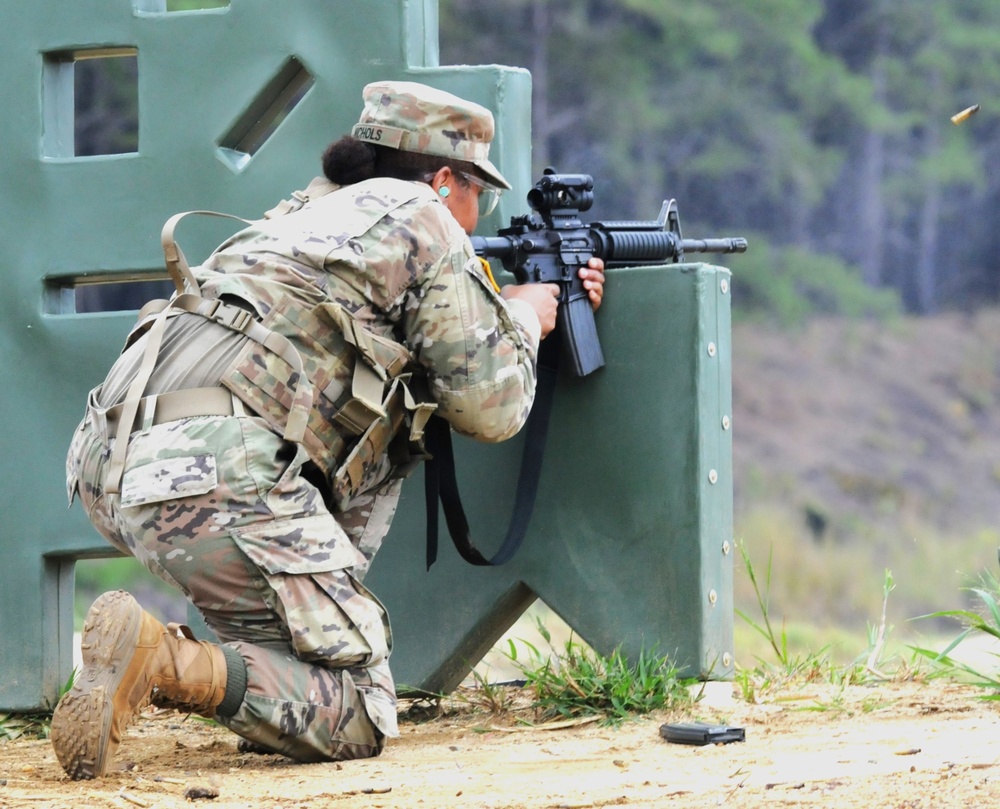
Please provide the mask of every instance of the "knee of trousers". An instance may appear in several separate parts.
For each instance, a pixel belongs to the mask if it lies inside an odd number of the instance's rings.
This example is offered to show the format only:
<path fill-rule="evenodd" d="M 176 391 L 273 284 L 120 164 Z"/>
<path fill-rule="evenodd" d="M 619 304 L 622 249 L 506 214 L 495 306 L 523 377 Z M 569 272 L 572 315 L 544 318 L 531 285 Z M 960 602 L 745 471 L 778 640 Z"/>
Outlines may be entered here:
<path fill-rule="evenodd" d="M 252 648 L 247 644 L 234 644 L 248 662 L 247 692 L 242 705 L 233 717 L 218 717 L 219 722 L 242 737 L 296 760 L 304 762 L 334 761 L 377 756 L 384 748 L 387 735 L 396 735 L 395 726 L 395 699 L 393 695 L 390 734 L 379 728 L 387 723 L 384 713 L 388 700 L 369 699 L 369 687 L 357 685 L 347 669 L 326 669 L 299 661 L 289 660 L 287 653 Z"/>

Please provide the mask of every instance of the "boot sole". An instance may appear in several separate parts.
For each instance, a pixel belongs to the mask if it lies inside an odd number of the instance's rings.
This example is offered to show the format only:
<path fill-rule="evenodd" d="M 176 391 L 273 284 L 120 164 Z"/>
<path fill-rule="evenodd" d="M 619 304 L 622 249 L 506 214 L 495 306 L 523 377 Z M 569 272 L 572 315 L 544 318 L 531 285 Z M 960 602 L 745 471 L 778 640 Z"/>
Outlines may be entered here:
<path fill-rule="evenodd" d="M 70 691 L 61 698 L 53 714 L 51 729 L 51 739 L 56 756 L 66 773 L 74 780 L 92 779 L 104 775 L 117 746 L 111 744 L 110 739 L 114 715 L 113 700 L 117 689 L 134 656 L 142 622 L 142 609 L 131 595 L 123 591 L 103 593 L 92 605 L 86 617 L 81 638 L 82 666 Z M 123 721 L 122 730 L 131 718 L 131 714 Z"/>

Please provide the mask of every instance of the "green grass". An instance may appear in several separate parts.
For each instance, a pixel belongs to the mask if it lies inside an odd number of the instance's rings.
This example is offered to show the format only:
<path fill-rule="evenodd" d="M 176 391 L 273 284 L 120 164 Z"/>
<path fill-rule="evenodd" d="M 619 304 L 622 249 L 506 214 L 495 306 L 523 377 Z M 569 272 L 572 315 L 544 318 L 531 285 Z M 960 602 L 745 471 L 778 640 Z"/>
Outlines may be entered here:
<path fill-rule="evenodd" d="M 827 684 L 874 677 L 871 667 L 887 679 L 945 677 L 977 682 L 987 691 L 1000 685 L 996 658 L 982 651 L 991 626 L 1000 632 L 1000 623 L 991 611 L 989 593 L 996 593 L 995 581 L 984 571 L 995 567 L 1000 536 L 993 528 L 947 536 L 916 522 L 887 526 L 843 520 L 836 526 L 835 537 L 819 542 L 810 537 L 798 513 L 774 503 L 759 506 L 738 517 L 740 557 L 734 572 L 734 601 L 738 617 L 734 625 L 737 684 L 750 700 L 780 693 L 781 689 L 820 680 Z M 770 502 L 765 488 L 779 483 L 760 481 L 756 502 Z M 878 662 L 870 659 L 878 645 Z"/>
<path fill-rule="evenodd" d="M 891 569 L 895 585 L 887 609 L 886 622 L 895 627 L 896 638 L 918 643 L 921 634 L 937 638 L 954 627 L 942 614 L 914 625 L 915 617 L 933 614 L 947 608 L 968 609 L 974 604 L 975 595 L 964 588 L 984 570 L 996 566 L 1000 533 L 991 529 L 948 535 L 922 524 L 888 525 L 843 521 L 836 524 L 836 535 L 823 541 L 814 541 L 804 524 L 801 514 L 789 507 L 774 503 L 755 507 L 736 517 L 737 534 L 762 582 L 771 570 L 766 590 L 776 638 L 780 644 L 781 620 L 787 621 L 786 632 L 790 650 L 815 641 L 808 632 L 836 641 L 865 636 L 867 625 L 878 620 L 883 604 L 883 571 Z M 757 615 L 758 601 L 751 578 L 738 559 L 734 573 L 734 602 L 738 611 Z M 755 641 L 747 649 L 758 649 Z M 837 655 L 850 653 L 835 649 Z"/>
<path fill-rule="evenodd" d="M 0 713 L 0 743 L 21 739 L 45 739 L 49 737 L 51 718 L 49 714 L 30 714 Z"/>
<path fill-rule="evenodd" d="M 487 712 L 494 716 L 503 716 L 513 709 L 516 689 L 505 683 L 492 680 L 485 674 L 472 667 L 470 675 L 474 683 L 474 687 L 463 690 L 460 697 L 461 701 L 473 708 Z"/>
<path fill-rule="evenodd" d="M 943 610 L 921 617 L 937 619 L 943 618 L 955 621 L 963 628 L 945 648 L 938 651 L 924 647 L 913 647 L 916 654 L 929 661 L 940 672 L 985 689 L 984 698 L 996 700 L 1000 699 L 1000 654 L 990 651 L 983 659 L 983 663 L 971 664 L 956 657 L 956 652 L 962 644 L 971 639 L 987 639 L 991 641 L 1000 641 L 1000 581 L 988 570 L 981 574 L 978 586 L 964 588 L 978 600 L 978 609 L 959 609 Z"/>
<path fill-rule="evenodd" d="M 876 710 L 884 704 L 878 695 L 862 701 L 860 706 L 847 702 L 846 695 L 848 687 L 896 679 L 914 679 L 920 672 L 915 662 L 919 656 L 911 654 L 910 660 L 891 651 L 890 638 L 893 628 L 888 619 L 890 596 L 897 586 L 891 570 L 884 570 L 881 591 L 881 605 L 873 622 L 867 625 L 863 642 L 850 645 L 853 652 L 846 660 L 835 659 L 830 643 L 817 645 L 815 636 L 799 650 L 790 642 L 787 623 L 772 612 L 770 590 L 773 579 L 773 553 L 769 553 L 763 573 L 759 575 L 744 543 L 738 544 L 743 571 L 753 593 L 756 611 L 736 610 L 737 615 L 765 652 L 754 656 L 756 664 L 748 665 L 737 660 L 735 681 L 745 701 L 756 702 L 765 696 L 773 697 L 810 684 L 823 683 L 825 699 L 816 698 L 799 710 L 845 712 Z"/>
<path fill-rule="evenodd" d="M 677 667 L 653 650 L 642 649 L 634 660 L 627 659 L 620 649 L 613 650 L 610 655 L 604 656 L 570 637 L 561 650 L 544 653 L 532 644 L 524 644 L 529 650 L 528 660 L 520 660 L 517 645 L 509 641 L 508 654 L 513 664 L 524 674 L 526 686 L 533 695 L 533 706 L 543 719 L 568 719 L 599 716 L 609 723 L 616 723 L 631 717 L 657 710 L 682 707 L 692 703 L 689 686 L 695 681 L 679 677 Z M 550 644 L 552 639 L 544 626 L 539 625 L 539 631 Z"/>

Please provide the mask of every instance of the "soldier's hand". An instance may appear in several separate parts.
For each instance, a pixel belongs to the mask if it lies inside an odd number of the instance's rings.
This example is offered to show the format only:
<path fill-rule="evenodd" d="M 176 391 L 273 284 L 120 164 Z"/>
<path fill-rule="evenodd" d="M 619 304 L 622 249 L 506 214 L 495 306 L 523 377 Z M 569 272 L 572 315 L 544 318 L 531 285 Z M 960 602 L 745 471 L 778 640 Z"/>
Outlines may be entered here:
<path fill-rule="evenodd" d="M 501 288 L 501 296 L 505 299 L 519 299 L 528 303 L 535 311 L 541 325 L 541 334 L 543 338 L 553 330 L 555 326 L 560 288 L 557 284 L 550 283 L 540 284 L 533 283 L 520 285 L 509 285 Z"/>
<path fill-rule="evenodd" d="M 602 303 L 605 278 L 604 271 L 604 263 L 602 259 L 595 257 L 590 259 L 587 266 L 579 268 L 578 275 L 582 280 L 584 288 L 588 291 L 588 296 L 595 311 L 599 308 Z"/>

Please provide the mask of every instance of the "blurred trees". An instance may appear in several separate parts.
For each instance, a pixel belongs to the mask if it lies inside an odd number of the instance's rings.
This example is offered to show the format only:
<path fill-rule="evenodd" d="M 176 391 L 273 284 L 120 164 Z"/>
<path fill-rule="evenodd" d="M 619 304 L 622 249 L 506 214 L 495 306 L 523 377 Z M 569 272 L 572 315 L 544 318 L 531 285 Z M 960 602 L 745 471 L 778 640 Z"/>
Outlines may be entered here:
<path fill-rule="evenodd" d="M 75 133 L 75 155 L 80 156 L 118 154 L 138 151 L 138 137 L 137 58 L 133 55 L 113 58 L 80 60 L 74 64 Z"/>
<path fill-rule="evenodd" d="M 1000 277 L 994 257 L 1000 249 L 1000 234 L 993 221 L 1000 198 L 1000 173 L 990 170 L 1000 156 L 1000 5 L 992 0 L 759 0 L 753 4 L 725 0 L 440 0 L 441 64 L 501 63 L 529 68 L 533 78 L 534 173 L 547 166 L 595 175 L 597 202 L 590 215 L 597 219 L 655 218 L 664 197 L 677 197 L 686 235 L 746 235 L 752 239 L 750 254 L 724 259 L 738 275 L 738 312 L 756 311 L 785 322 L 796 312 L 883 312 L 899 304 L 920 314 L 999 301 Z M 78 154 L 111 153 L 136 149 L 124 87 L 135 84 L 136 60 L 104 60 L 110 67 L 98 76 L 83 62 L 78 87 Z M 230 0 L 144 0 L 149 6 L 174 11 L 225 7 Z M 951 125 L 949 116 L 976 102 L 983 110 L 960 127 Z"/>
<path fill-rule="evenodd" d="M 988 171 L 998 152 L 996 97 L 1000 88 L 1000 5 L 988 0 L 908 0 L 764 0 L 751 4 L 732 0 L 502 0 L 440 0 L 442 64 L 502 63 L 527 67 L 534 76 L 535 172 L 547 165 L 594 174 L 598 199 L 593 218 L 653 218 L 664 196 L 678 197 L 686 235 L 752 235 L 751 253 L 724 262 L 760 282 L 784 289 L 820 311 L 845 311 L 845 302 L 865 299 L 849 282 L 895 291 L 910 311 L 925 312 L 998 300 L 1000 287 L 995 260 L 998 236 L 992 220 L 1000 192 L 1000 174 Z M 984 109 L 962 126 L 952 126 L 949 116 L 975 102 Z M 831 276 L 831 286 L 801 271 L 804 266 Z M 887 298 L 876 294 L 865 309 L 884 310 Z"/>

